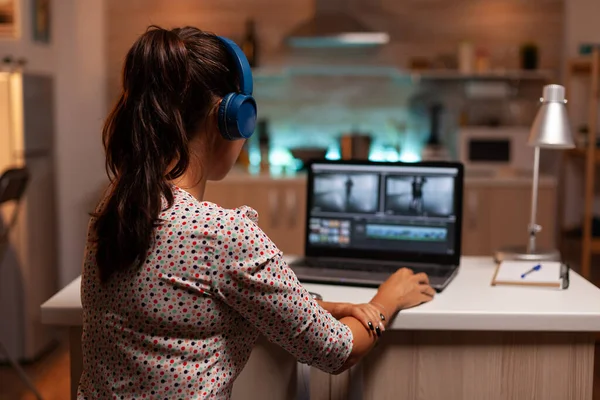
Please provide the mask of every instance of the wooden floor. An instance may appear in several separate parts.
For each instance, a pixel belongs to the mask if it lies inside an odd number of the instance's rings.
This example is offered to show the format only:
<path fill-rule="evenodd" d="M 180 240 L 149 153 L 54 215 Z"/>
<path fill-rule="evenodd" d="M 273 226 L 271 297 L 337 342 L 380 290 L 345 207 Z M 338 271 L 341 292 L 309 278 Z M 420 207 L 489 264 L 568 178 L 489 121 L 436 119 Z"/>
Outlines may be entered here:
<path fill-rule="evenodd" d="M 69 361 L 69 354 L 68 343 L 65 339 L 60 345 L 44 356 L 38 361 L 29 365 L 24 365 L 24 368 L 36 385 L 38 390 L 45 400 L 69 400 L 70 390 Z M 8 365 L 0 365 L 0 400 L 36 400 L 35 396 L 30 392 L 27 389 L 20 379 L 18 374 Z"/>

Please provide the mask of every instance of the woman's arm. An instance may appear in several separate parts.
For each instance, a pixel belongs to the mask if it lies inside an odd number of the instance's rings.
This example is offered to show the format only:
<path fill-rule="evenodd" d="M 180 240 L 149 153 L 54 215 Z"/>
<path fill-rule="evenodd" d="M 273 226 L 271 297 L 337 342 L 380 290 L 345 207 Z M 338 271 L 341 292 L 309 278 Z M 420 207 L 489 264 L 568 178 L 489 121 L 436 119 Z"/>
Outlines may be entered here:
<path fill-rule="evenodd" d="M 270 341 L 280 346 L 303 363 L 314 366 L 328 373 L 336 373 L 350 356 L 355 342 L 348 326 L 334 318 L 332 314 L 323 309 L 300 283 L 293 272 L 287 265 L 280 254 L 275 254 L 265 261 L 256 261 L 250 260 L 237 267 L 226 263 L 216 271 L 219 278 L 214 280 L 212 293 L 219 299 L 234 309 Z"/>
<path fill-rule="evenodd" d="M 299 282 L 296 276 L 283 259 L 281 253 L 273 243 L 255 223 L 243 215 L 243 209 L 225 213 L 221 219 L 230 231 L 225 235 L 215 237 L 212 245 L 205 250 L 213 249 L 207 257 L 213 261 L 209 271 L 199 278 L 204 285 L 209 277 L 211 294 L 235 310 L 272 342 L 279 345 L 303 363 L 314 366 L 327 373 L 338 373 L 352 366 L 370 350 L 391 318 L 386 312 L 394 313 L 402 306 L 421 303 L 428 297 L 422 293 L 434 290 L 420 284 L 425 274 L 417 274 L 415 279 L 406 277 L 413 271 L 393 274 L 380 288 L 368 312 L 372 327 L 367 327 L 353 316 L 345 316 L 339 321 L 332 315 L 343 311 L 343 306 L 332 306 L 333 313 L 326 311 Z M 401 302 L 400 297 L 407 299 Z"/>
<path fill-rule="evenodd" d="M 246 321 L 270 341 L 280 346 L 302 362 L 330 373 L 337 371 L 349 357 L 353 346 L 352 331 L 322 308 L 302 285 L 283 259 L 281 252 L 253 220 L 253 210 L 244 207 L 234 210 L 225 210 L 214 220 L 222 225 L 214 229 L 215 235 L 197 244 L 199 254 L 204 254 L 208 269 L 194 275 L 194 286 L 209 286 L 204 292 L 223 302 L 243 316 Z M 213 232 L 210 226 L 202 232 Z M 196 237 L 199 233 L 191 232 Z"/>
<path fill-rule="evenodd" d="M 367 330 L 375 331 L 379 336 L 385 329 L 384 319 L 381 318 L 381 315 L 387 315 L 387 311 L 383 309 L 380 304 L 364 303 L 360 304 L 341 302 L 328 302 L 317 299 L 316 302 L 325 310 L 329 312 L 332 316 L 338 320 L 340 320 L 346 317 L 352 317 L 360 321 Z M 376 327 L 379 327 L 379 332 L 377 331 Z"/>
<path fill-rule="evenodd" d="M 333 373 L 338 374 L 348 369 L 354 365 L 365 355 L 372 349 L 374 345 L 393 317 L 387 310 L 395 310 L 396 306 L 391 299 L 386 298 L 386 296 L 379 293 L 367 304 L 359 304 L 336 302 L 329 302 L 321 300 L 315 300 L 323 309 L 327 311 L 335 318 L 350 328 L 353 336 L 353 347 L 350 355 L 342 367 Z M 368 325 L 370 321 L 372 328 Z M 379 326 L 379 332 L 376 330 Z"/>
<path fill-rule="evenodd" d="M 372 328 L 354 316 L 346 316 L 337 321 L 334 316 L 319 304 L 299 282 L 279 253 L 265 262 L 250 268 L 245 272 L 228 269 L 224 270 L 223 278 L 228 285 L 219 286 L 217 292 L 224 301 L 239 312 L 271 341 L 279 345 L 296 357 L 299 361 L 316 367 L 328 373 L 337 374 L 349 369 L 370 351 L 398 309 L 398 299 L 380 290 L 369 304 L 373 311 L 370 316 Z M 344 312 L 344 305 L 325 302 L 324 306 L 333 309 L 334 313 Z M 425 297 L 415 303 L 407 296 L 407 305 L 412 306 L 425 301 Z M 422 295 L 430 298 L 431 295 Z"/>
<path fill-rule="evenodd" d="M 251 267 L 245 271 L 230 269 L 222 270 L 224 282 L 229 284 L 217 286 L 219 297 L 239 312 L 271 341 L 279 345 L 293 355 L 301 362 L 314 366 L 326 372 L 336 374 L 348 369 L 364 356 L 373 346 L 386 327 L 391 316 L 375 305 L 369 305 L 372 309 L 369 319 L 373 328 L 369 328 L 367 324 L 353 316 L 344 316 L 338 321 L 336 317 L 348 312 L 348 306 L 344 303 L 323 302 L 315 300 L 301 284 L 281 256 L 277 254 L 265 262 Z M 383 298 L 376 302 L 385 306 L 389 301 Z M 395 309 L 395 305 L 388 305 L 389 309 Z"/>
<path fill-rule="evenodd" d="M 364 324 L 357 318 L 351 316 L 340 319 L 340 321 L 349 327 L 352 332 L 354 343 L 351 354 L 341 368 L 334 373 L 338 374 L 350 368 L 354 365 L 371 350 L 377 341 L 379 335 L 373 333 L 374 330 L 366 329 Z M 397 307 L 393 300 L 384 294 L 379 293 L 371 300 L 370 304 L 380 313 L 380 322 L 383 326 L 384 331 L 387 326 L 396 313 Z"/>
<path fill-rule="evenodd" d="M 429 280 L 426 274 L 422 273 L 414 274 L 412 270 L 405 268 L 401 268 L 391 275 L 379 288 L 377 293 L 369 303 L 374 306 L 380 311 L 385 327 L 399 310 L 410 308 L 431 300 L 435 294 L 435 290 L 429 285 Z M 359 322 L 353 318 L 342 318 L 341 322 L 345 323 L 351 330 L 354 337 L 354 345 L 350 356 L 338 372 L 342 371 L 349 368 L 361 359 L 372 347 L 376 339 L 370 334 L 365 334 L 364 328 L 362 331 Z"/>

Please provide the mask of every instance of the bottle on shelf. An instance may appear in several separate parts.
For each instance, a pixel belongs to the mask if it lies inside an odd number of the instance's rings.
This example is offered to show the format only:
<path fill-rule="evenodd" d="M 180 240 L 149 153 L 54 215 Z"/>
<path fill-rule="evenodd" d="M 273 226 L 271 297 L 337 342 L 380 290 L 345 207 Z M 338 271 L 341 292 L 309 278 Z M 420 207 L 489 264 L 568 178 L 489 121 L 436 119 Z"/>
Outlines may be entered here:
<path fill-rule="evenodd" d="M 258 48 L 254 20 L 250 19 L 246 21 L 246 30 L 245 34 L 244 39 L 241 46 L 242 50 L 246 56 L 251 67 L 254 68 L 258 66 Z"/>
<path fill-rule="evenodd" d="M 460 73 L 465 74 L 473 74 L 475 52 L 473 44 L 469 41 L 463 41 L 459 44 L 458 53 L 458 68 Z"/>
<path fill-rule="evenodd" d="M 270 141 L 268 124 L 268 120 L 264 119 L 260 119 L 257 124 L 257 130 L 260 155 L 261 162 L 260 163 L 260 168 L 261 172 L 268 172 L 270 163 L 269 164 Z"/>
<path fill-rule="evenodd" d="M 241 150 L 236 162 L 242 167 L 246 169 L 249 168 L 250 164 L 250 160 L 249 149 L 250 146 L 248 141 L 246 141 L 243 146 L 242 150 Z"/>
<path fill-rule="evenodd" d="M 520 50 L 521 54 L 521 68 L 524 70 L 535 70 L 538 68 L 539 56 L 539 51 L 538 46 L 534 43 L 530 42 L 522 45 Z"/>

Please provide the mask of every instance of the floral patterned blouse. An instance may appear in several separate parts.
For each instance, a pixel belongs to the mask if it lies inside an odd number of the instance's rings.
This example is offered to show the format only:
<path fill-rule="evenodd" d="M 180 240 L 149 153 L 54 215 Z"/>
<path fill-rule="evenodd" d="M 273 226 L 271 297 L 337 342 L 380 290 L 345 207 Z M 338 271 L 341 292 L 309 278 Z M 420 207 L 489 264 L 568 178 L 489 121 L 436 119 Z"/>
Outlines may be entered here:
<path fill-rule="evenodd" d="M 82 281 L 83 327 L 83 373 L 79 384 L 78 399 L 229 399 L 234 381 L 247 361 L 257 337 L 261 334 L 291 353 L 301 362 L 331 373 L 341 368 L 352 351 L 352 334 L 349 328 L 334 318 L 316 303 L 283 260 L 281 252 L 256 224 L 258 214 L 249 207 L 228 210 L 208 202 L 200 202 L 183 190 L 174 187 L 175 204 L 160 215 L 166 222 L 155 230 L 154 244 L 143 267 L 116 273 L 104 286 L 99 282 L 93 244 L 88 237 Z"/>

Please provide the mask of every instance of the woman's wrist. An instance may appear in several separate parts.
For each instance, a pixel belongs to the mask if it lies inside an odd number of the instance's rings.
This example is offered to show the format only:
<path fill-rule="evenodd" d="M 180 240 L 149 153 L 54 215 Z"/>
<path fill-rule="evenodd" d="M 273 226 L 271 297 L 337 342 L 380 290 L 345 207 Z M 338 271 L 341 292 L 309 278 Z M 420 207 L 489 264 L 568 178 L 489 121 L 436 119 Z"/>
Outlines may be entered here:
<path fill-rule="evenodd" d="M 388 322 L 399 310 L 395 302 L 386 296 L 379 293 L 373 297 L 373 299 L 369 302 L 378 309 L 383 315 Z"/>
<path fill-rule="evenodd" d="M 386 307 L 379 303 L 375 301 L 371 300 L 370 303 L 372 305 L 376 307 L 380 312 L 384 316 L 381 318 L 385 320 L 386 315 L 387 317 L 391 316 L 392 315 L 388 312 Z"/>

